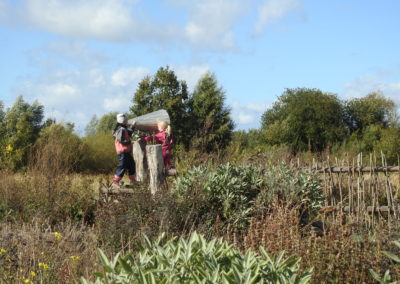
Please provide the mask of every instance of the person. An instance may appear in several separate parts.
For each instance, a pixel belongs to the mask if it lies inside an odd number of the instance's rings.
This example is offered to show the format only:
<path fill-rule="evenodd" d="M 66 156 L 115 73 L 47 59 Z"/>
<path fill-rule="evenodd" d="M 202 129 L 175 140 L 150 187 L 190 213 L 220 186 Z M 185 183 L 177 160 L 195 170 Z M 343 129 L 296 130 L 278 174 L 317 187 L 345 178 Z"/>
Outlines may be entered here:
<path fill-rule="evenodd" d="M 171 161 L 172 157 L 171 152 L 174 141 L 171 129 L 171 127 L 168 122 L 164 121 L 159 121 L 157 124 L 158 130 L 159 132 L 154 135 L 147 136 L 141 139 L 145 141 L 145 142 L 154 141 L 154 142 L 162 145 L 162 153 L 164 164 L 164 169 L 168 170 L 169 169 L 171 168 Z"/>
<path fill-rule="evenodd" d="M 133 159 L 132 152 L 132 148 L 131 137 L 135 123 L 132 123 L 128 128 L 128 122 L 127 117 L 121 113 L 116 116 L 117 123 L 113 131 L 113 135 L 115 138 L 115 148 L 117 153 L 118 159 L 118 167 L 115 173 L 114 178 L 112 184 L 112 188 L 119 188 L 121 179 L 122 179 L 126 171 L 128 172 L 129 178 L 133 186 L 136 180 L 135 175 L 135 163 Z"/>

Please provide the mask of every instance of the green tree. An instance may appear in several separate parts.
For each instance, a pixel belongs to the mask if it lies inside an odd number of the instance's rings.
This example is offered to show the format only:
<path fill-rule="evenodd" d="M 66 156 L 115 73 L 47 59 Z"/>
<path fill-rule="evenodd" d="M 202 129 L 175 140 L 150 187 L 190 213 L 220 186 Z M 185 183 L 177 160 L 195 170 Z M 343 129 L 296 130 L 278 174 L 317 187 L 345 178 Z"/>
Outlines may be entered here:
<path fill-rule="evenodd" d="M 110 135 L 116 124 L 116 118 L 117 112 L 111 112 L 104 115 L 99 119 L 97 124 L 96 131 L 97 134 L 102 133 L 110 134 Z"/>
<path fill-rule="evenodd" d="M 27 163 L 28 153 L 30 148 L 36 141 L 43 126 L 42 122 L 43 118 L 44 107 L 36 101 L 34 103 L 30 104 L 24 101 L 22 96 L 18 96 L 12 107 L 6 111 L 4 118 L 4 138 L 3 143 L 12 148 L 12 156 L 9 160 L 9 166 L 15 170 L 25 167 Z"/>
<path fill-rule="evenodd" d="M 376 124 L 383 128 L 387 128 L 396 124 L 396 106 L 393 101 L 384 97 L 381 93 L 373 92 L 364 97 L 350 100 L 345 103 L 344 112 L 345 121 L 349 128 L 353 132 L 357 132 L 360 134 L 369 126 Z"/>
<path fill-rule="evenodd" d="M 82 161 L 86 152 L 86 148 L 80 137 L 73 132 L 73 124 L 69 123 L 65 124 L 54 123 L 42 129 L 40 135 L 31 151 L 32 153 L 31 158 L 29 162 L 31 170 L 36 170 L 41 172 L 50 178 L 62 174 L 80 171 L 82 168 Z"/>
<path fill-rule="evenodd" d="M 286 145 L 291 146 L 294 151 L 300 151 L 304 150 L 313 151 L 321 151 L 326 148 L 341 140 L 345 134 L 345 129 L 342 117 L 342 104 L 335 94 L 325 93 L 317 89 L 297 88 L 295 89 L 287 89 L 274 105 L 262 115 L 261 123 L 267 142 L 274 145 Z"/>
<path fill-rule="evenodd" d="M 168 66 L 159 69 L 154 77 L 147 76 L 140 82 L 137 90 L 134 95 L 133 101 L 133 105 L 130 109 L 134 117 L 138 116 L 161 109 L 165 109 L 169 113 L 171 121 L 171 125 L 178 143 L 180 142 L 187 146 L 189 145 L 190 133 L 190 126 L 188 123 L 188 117 L 189 97 L 186 82 L 184 81 L 178 81 L 177 77 L 173 71 Z"/>
<path fill-rule="evenodd" d="M 210 152 L 218 148 L 225 148 L 231 140 L 234 123 L 231 118 L 230 115 L 231 110 L 224 105 L 225 99 L 223 88 L 218 86 L 218 82 L 213 74 L 207 72 L 199 81 L 193 93 L 191 107 L 192 105 L 192 110 L 191 115 L 192 127 L 195 131 L 195 138 L 192 142 L 192 146 L 197 147 L 202 151 Z"/>
<path fill-rule="evenodd" d="M 4 125 L 5 116 L 4 105 L 2 101 L 0 101 L 0 147 L 3 146 L 3 142 L 5 134 L 5 123 Z M 0 154 L 1 156 L 1 152 L 0 150 Z"/>
<path fill-rule="evenodd" d="M 97 128 L 99 121 L 96 115 L 93 115 L 87 126 L 85 128 L 85 135 L 88 136 L 95 136 L 97 131 Z"/>

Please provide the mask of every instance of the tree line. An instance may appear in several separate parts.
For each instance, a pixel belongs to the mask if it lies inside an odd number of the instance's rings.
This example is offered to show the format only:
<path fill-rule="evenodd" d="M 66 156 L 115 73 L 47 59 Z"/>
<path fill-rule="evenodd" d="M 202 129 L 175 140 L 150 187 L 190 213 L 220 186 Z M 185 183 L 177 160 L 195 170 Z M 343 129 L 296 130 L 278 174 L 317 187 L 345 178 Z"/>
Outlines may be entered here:
<path fill-rule="evenodd" d="M 135 117 L 160 109 L 166 109 L 170 115 L 177 142 L 176 151 L 187 151 L 191 149 L 204 153 L 220 152 L 234 144 L 242 150 L 259 148 L 271 146 L 286 147 L 293 153 L 305 151 L 316 153 L 328 150 L 332 152 L 342 149 L 357 152 L 383 151 L 395 162 L 400 152 L 400 126 L 395 103 L 377 91 L 359 99 L 341 100 L 335 94 L 323 92 L 317 89 L 302 88 L 286 89 L 273 105 L 262 115 L 260 128 L 246 131 L 235 131 L 230 109 L 225 102 L 225 93 L 213 73 L 207 73 L 201 77 L 193 91 L 189 92 L 185 81 L 179 80 L 173 70 L 167 66 L 161 68 L 152 76 L 147 76 L 141 80 L 132 98 L 128 116 Z M 53 119 L 44 120 L 44 107 L 36 101 L 29 105 L 20 95 L 10 108 L 6 109 L 0 100 L 0 169 L 23 170 L 31 166 L 37 166 L 47 156 L 57 157 L 69 165 L 69 171 L 84 171 L 106 172 L 113 169 L 115 161 L 111 132 L 115 124 L 116 112 L 107 113 L 100 117 L 93 116 L 85 130 L 85 134 L 82 138 L 76 134 L 72 123 L 60 124 Z M 48 143 L 54 143 L 53 147 Z"/>

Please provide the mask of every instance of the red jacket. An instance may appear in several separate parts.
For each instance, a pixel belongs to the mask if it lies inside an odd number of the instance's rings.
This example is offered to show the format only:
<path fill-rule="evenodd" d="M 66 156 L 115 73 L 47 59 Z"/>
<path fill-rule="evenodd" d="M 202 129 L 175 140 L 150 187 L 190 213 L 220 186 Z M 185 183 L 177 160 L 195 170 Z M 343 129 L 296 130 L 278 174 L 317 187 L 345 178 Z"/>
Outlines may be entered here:
<path fill-rule="evenodd" d="M 115 148 L 117 153 L 120 154 L 118 153 L 128 152 L 128 153 L 132 152 L 132 148 L 131 137 L 132 131 L 128 129 L 125 126 L 121 125 L 116 129 L 114 133 L 115 139 Z"/>
<path fill-rule="evenodd" d="M 162 146 L 162 151 L 164 157 L 165 155 L 165 154 L 169 153 L 172 148 L 172 145 L 174 141 L 172 135 L 168 136 L 167 132 L 164 130 L 163 130 L 154 135 L 145 137 L 144 139 L 146 142 L 153 141 L 156 143 L 161 144 Z"/>

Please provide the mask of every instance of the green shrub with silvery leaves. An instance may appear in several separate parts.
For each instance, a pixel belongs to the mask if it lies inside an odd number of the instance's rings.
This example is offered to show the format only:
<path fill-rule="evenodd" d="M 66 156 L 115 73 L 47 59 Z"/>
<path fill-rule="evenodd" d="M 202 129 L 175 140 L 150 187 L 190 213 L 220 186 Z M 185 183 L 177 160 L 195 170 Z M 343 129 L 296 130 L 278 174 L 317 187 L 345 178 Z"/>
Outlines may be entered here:
<path fill-rule="evenodd" d="M 264 186 L 257 198 L 256 204 L 259 209 L 264 209 L 268 210 L 273 202 L 278 202 L 290 207 L 297 207 L 301 209 L 306 221 L 316 215 L 318 210 L 323 206 L 325 199 L 323 193 L 321 180 L 317 173 L 304 169 L 299 169 L 283 164 L 275 166 L 271 166 L 265 170 L 263 177 L 264 182 Z"/>
<path fill-rule="evenodd" d="M 308 283 L 312 275 L 312 269 L 299 273 L 300 258 L 290 257 L 285 259 L 283 251 L 274 257 L 270 257 L 262 247 L 260 256 L 250 250 L 243 254 L 231 245 L 221 239 L 215 239 L 208 241 L 201 235 L 195 232 L 187 239 L 183 238 L 165 241 L 165 235 L 161 235 L 156 241 L 150 242 L 145 236 L 145 244 L 141 249 L 137 256 L 129 255 L 122 257 L 118 255 L 110 261 L 103 252 L 99 250 L 101 261 L 102 272 L 95 273 L 97 278 L 93 283 L 83 278 L 81 284 L 98 283 L 139 283 L 144 284 L 149 283 L 153 284 L 158 283 L 207 283 L 211 284 L 226 283 L 239 283 L 243 284 L 260 283 Z"/>
<path fill-rule="evenodd" d="M 308 222 L 322 206 L 324 202 L 321 181 L 317 174 L 304 170 L 297 169 L 284 164 L 276 166 L 271 166 L 266 169 L 248 166 L 237 166 L 230 163 L 213 168 L 196 167 L 177 178 L 175 182 L 174 189 L 177 199 L 182 206 L 181 210 L 188 212 L 196 212 L 198 219 L 204 218 L 211 229 L 215 225 L 216 217 L 220 218 L 222 227 L 227 226 L 237 229 L 245 229 L 251 215 L 268 212 L 277 201 L 291 207 L 297 207 L 301 210 L 303 222 Z"/>
<path fill-rule="evenodd" d="M 261 169 L 248 166 L 236 166 L 229 163 L 214 168 L 200 167 L 196 167 L 176 179 L 174 187 L 174 191 L 178 199 L 187 211 L 189 206 L 193 212 L 193 208 L 207 221 L 209 225 L 213 225 L 216 219 L 219 218 L 222 226 L 229 225 L 239 229 L 244 228 L 247 224 L 254 201 L 256 197 L 262 188 L 264 183 Z"/>

